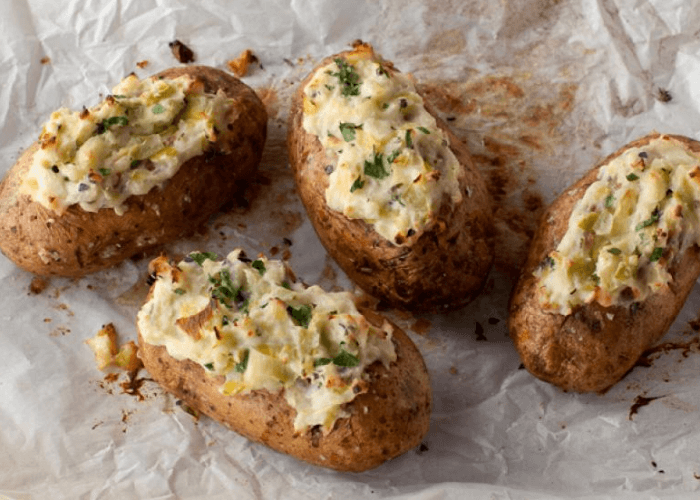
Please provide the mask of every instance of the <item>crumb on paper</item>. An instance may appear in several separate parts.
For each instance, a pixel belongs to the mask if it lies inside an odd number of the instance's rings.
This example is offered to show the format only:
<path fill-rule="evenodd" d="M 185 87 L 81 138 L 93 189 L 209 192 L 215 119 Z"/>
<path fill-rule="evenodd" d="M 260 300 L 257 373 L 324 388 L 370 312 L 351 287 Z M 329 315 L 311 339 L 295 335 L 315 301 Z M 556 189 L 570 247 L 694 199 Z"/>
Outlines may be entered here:
<path fill-rule="evenodd" d="M 50 57 L 46 56 L 45 56 L 40 59 L 40 63 L 43 65 L 47 65 L 51 63 L 51 61 Z"/>
<path fill-rule="evenodd" d="M 194 53 L 190 48 L 180 41 L 176 39 L 168 44 L 175 58 L 181 63 L 190 63 L 195 61 L 195 57 Z"/>
<path fill-rule="evenodd" d="M 31 282 L 29 287 L 30 293 L 37 295 L 42 293 L 46 289 L 48 285 L 48 281 L 40 277 L 34 277 Z"/>
<path fill-rule="evenodd" d="M 418 318 L 409 328 L 414 332 L 422 336 L 427 335 L 432 325 L 429 320 L 422 318 Z"/>
<path fill-rule="evenodd" d="M 672 100 L 672 96 L 670 92 L 666 89 L 662 88 L 658 88 L 656 99 L 660 101 L 660 102 L 665 103 L 669 102 Z"/>
<path fill-rule="evenodd" d="M 129 341 L 120 346 L 118 345 L 117 334 L 114 324 L 110 323 L 101 328 L 94 337 L 87 339 L 85 342 L 93 351 L 98 370 L 102 371 L 110 367 L 115 367 L 126 371 L 133 372 L 137 371 L 142 365 L 141 360 L 137 357 L 138 347 L 133 341 Z"/>
<path fill-rule="evenodd" d="M 652 397 L 646 397 L 639 394 L 635 399 L 629 411 L 628 420 L 633 420 L 635 415 L 637 414 L 640 408 L 647 405 L 653 401 L 660 398 L 662 396 Z"/>
<path fill-rule="evenodd" d="M 227 61 L 227 65 L 230 71 L 236 76 L 240 78 L 245 76 L 249 73 L 250 65 L 253 64 L 257 64 L 261 67 L 258 57 L 249 49 L 245 49 L 237 58 Z"/>
<path fill-rule="evenodd" d="M 142 69 L 148 66 L 149 65 L 149 61 L 147 60 L 143 60 L 138 62 L 137 61 L 136 66 L 141 69 Z"/>
<path fill-rule="evenodd" d="M 452 375 L 457 375 L 458 373 L 458 371 L 456 367 L 455 366 L 451 366 L 449 370 L 449 373 Z"/>

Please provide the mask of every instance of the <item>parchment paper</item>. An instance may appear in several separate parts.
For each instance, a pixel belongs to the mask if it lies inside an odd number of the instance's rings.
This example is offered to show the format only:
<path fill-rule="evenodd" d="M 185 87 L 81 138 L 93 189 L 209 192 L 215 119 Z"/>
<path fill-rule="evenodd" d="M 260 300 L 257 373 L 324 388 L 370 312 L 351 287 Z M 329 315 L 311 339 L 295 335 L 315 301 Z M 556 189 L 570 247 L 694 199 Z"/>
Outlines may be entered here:
<path fill-rule="evenodd" d="M 671 0 L 353 1 L 276 0 L 227 2 L 127 0 L 117 2 L 5 0 L 0 18 L 0 169 L 8 170 L 54 109 L 94 104 L 130 71 L 143 77 L 177 64 L 167 44 L 178 38 L 195 52 L 196 62 L 223 68 L 244 49 L 251 49 L 260 60 L 243 80 L 259 92 L 270 112 L 269 137 L 260 171 L 244 195 L 196 236 L 163 249 L 175 258 L 195 249 L 226 252 L 237 246 L 288 260 L 302 280 L 328 288 L 353 287 L 321 248 L 293 188 L 284 145 L 289 97 L 299 81 L 322 57 L 344 49 L 357 38 L 368 42 L 405 72 L 412 72 L 434 106 L 469 145 L 496 201 L 494 221 L 499 233 L 496 264 L 482 295 L 465 309 L 441 317 L 388 311 L 410 334 L 425 356 L 435 391 L 430 433 L 419 448 L 364 474 L 342 474 L 310 466 L 250 442 L 206 418 L 195 419 L 142 372 L 131 378 L 122 372 L 100 373 L 85 342 L 107 323 L 115 324 L 121 343 L 135 338 L 135 314 L 146 292 L 146 257 L 79 280 L 51 279 L 41 283 L 0 257 L 0 499 L 194 498 L 221 499 L 331 498 L 506 499 L 563 498 L 698 498 L 700 487 L 700 396 L 697 307 L 700 302 L 699 286 L 659 347 L 606 395 L 570 395 L 533 378 L 523 369 L 506 333 L 507 300 L 538 216 L 555 195 L 608 153 L 651 130 L 700 136 L 700 7 L 696 1 Z"/>

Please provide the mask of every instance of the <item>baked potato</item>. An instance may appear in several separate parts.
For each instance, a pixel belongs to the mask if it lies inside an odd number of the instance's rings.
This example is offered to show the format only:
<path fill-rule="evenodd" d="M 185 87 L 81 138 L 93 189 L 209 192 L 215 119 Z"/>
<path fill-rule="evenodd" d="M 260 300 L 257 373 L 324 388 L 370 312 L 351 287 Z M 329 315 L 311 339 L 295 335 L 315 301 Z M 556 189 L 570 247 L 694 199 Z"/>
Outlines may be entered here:
<path fill-rule="evenodd" d="M 153 282 L 148 298 L 138 314 L 139 355 L 151 377 L 193 409 L 208 416 L 250 439 L 313 464 L 342 471 L 365 471 L 418 445 L 428 430 L 431 407 L 431 389 L 427 370 L 418 349 L 404 332 L 373 311 L 355 303 L 354 296 L 346 292 L 325 293 L 319 286 L 306 287 L 296 282 L 283 263 L 260 257 L 253 261 L 238 249 L 222 260 L 212 253 L 194 252 L 175 266 L 164 255 L 153 260 L 149 268 Z"/>
<path fill-rule="evenodd" d="M 288 125 L 288 148 L 297 188 L 308 215 L 324 247 L 348 276 L 363 290 L 393 306 L 419 312 L 435 312 L 462 307 L 482 289 L 493 260 L 493 240 L 490 201 L 483 179 L 476 168 L 464 143 L 454 136 L 416 90 L 411 78 L 400 73 L 390 62 L 382 60 L 368 44 L 359 44 L 354 49 L 327 58 L 301 83 L 292 100 Z"/>
<path fill-rule="evenodd" d="M 131 256 L 144 253 L 194 231 L 232 197 L 232 191 L 257 168 L 265 141 L 267 116 L 264 106 L 253 90 L 234 77 L 214 68 L 202 66 L 188 66 L 169 69 L 148 79 L 140 80 L 132 74 L 125 78 L 103 102 L 93 108 L 75 112 L 65 109 L 54 112 L 35 143 L 25 151 L 0 184 L 0 250 L 19 267 L 36 274 L 76 277 L 112 266 Z"/>
<path fill-rule="evenodd" d="M 687 137 L 654 133 L 628 144 L 609 156 L 558 197 L 545 212 L 532 241 L 527 260 L 511 297 L 509 309 L 509 328 L 512 339 L 525 367 L 534 375 L 567 391 L 603 392 L 620 380 L 635 364 L 643 353 L 663 336 L 681 309 L 700 273 L 698 208 L 700 197 L 700 143 Z"/>

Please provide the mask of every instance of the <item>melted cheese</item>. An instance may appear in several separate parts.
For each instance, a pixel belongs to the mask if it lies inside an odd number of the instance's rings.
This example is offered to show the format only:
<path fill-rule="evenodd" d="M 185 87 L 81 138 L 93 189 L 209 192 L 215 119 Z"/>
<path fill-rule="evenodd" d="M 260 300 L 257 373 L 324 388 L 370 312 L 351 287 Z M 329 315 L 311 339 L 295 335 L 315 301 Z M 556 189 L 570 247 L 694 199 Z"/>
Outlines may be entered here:
<path fill-rule="evenodd" d="M 700 245 L 700 157 L 678 141 L 668 136 L 662 136 L 639 148 L 631 148 L 600 169 L 598 177 L 576 204 L 570 217 L 567 231 L 555 251 L 551 252 L 535 273 L 539 280 L 539 296 L 542 307 L 552 312 L 569 315 L 575 306 L 595 301 L 604 306 L 627 305 L 642 301 L 651 294 L 667 286 L 672 280 L 668 264 L 692 245 Z"/>
<path fill-rule="evenodd" d="M 131 74 L 113 89 L 113 93 L 97 106 L 77 112 L 64 108 L 55 111 L 45 125 L 39 138 L 40 148 L 33 156 L 33 162 L 22 182 L 21 192 L 28 194 L 35 201 L 60 214 L 69 206 L 77 204 L 84 210 L 94 212 L 102 208 L 111 208 L 121 215 L 125 210 L 124 202 L 130 195 L 142 195 L 171 178 L 185 161 L 202 154 L 216 138 L 217 129 L 222 129 L 224 117 L 232 103 L 221 91 L 215 95 L 203 93 L 201 84 L 196 84 L 188 75 L 172 79 L 153 78 L 142 80 Z"/>
<path fill-rule="evenodd" d="M 334 164 L 327 168 L 329 184 L 325 192 L 326 203 L 332 209 L 350 218 L 361 219 L 370 224 L 383 237 L 398 244 L 405 243 L 410 237 L 419 235 L 434 217 L 446 194 L 454 204 L 463 198 L 457 181 L 462 168 L 449 147 L 448 138 L 437 125 L 434 117 L 428 113 L 410 78 L 400 73 L 389 73 L 371 53 L 359 51 L 318 69 L 304 90 L 304 108 L 303 127 L 309 133 L 317 136 Z"/>
<path fill-rule="evenodd" d="M 391 338 L 392 328 L 387 322 L 380 330 L 373 326 L 358 312 L 349 292 L 327 293 L 317 286 L 305 287 L 287 282 L 283 263 L 260 258 L 252 263 L 237 249 L 222 261 L 215 261 L 210 254 L 194 254 L 178 264 L 160 269 L 149 300 L 138 313 L 138 328 L 146 342 L 153 345 L 164 345 L 171 356 L 178 360 L 189 359 L 202 365 L 210 375 L 225 377 L 220 390 L 225 394 L 235 394 L 263 388 L 272 392 L 283 390 L 285 399 L 296 411 L 295 430 L 302 431 L 311 426 L 320 426 L 328 432 L 337 419 L 348 415 L 342 406 L 367 389 L 365 368 L 378 360 L 388 367 L 396 358 Z"/>

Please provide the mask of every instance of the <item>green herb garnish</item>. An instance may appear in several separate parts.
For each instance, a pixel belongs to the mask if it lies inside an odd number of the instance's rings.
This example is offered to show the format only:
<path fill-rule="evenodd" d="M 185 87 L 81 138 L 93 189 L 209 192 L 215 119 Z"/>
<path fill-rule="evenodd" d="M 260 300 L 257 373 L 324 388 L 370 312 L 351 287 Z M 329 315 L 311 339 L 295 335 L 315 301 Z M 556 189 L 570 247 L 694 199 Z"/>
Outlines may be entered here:
<path fill-rule="evenodd" d="M 406 146 L 409 148 L 412 148 L 413 146 L 411 132 L 410 130 L 406 130 L 405 139 Z"/>
<path fill-rule="evenodd" d="M 240 362 L 235 364 L 234 369 L 237 373 L 244 373 L 247 367 L 249 356 L 249 351 L 245 350 L 243 357 L 243 358 Z"/>
<path fill-rule="evenodd" d="M 349 64 L 341 58 L 333 59 L 340 71 L 329 73 L 333 76 L 338 77 L 342 89 L 340 93 L 344 96 L 354 96 L 359 95 L 359 88 L 360 84 L 359 79 L 359 74 L 354 70 L 353 66 Z"/>
<path fill-rule="evenodd" d="M 186 291 L 185 290 L 181 288 L 178 288 L 174 290 L 174 293 L 178 295 L 182 295 L 186 293 Z"/>
<path fill-rule="evenodd" d="M 377 71 L 377 73 L 383 75 L 388 78 L 390 78 L 391 77 L 388 71 L 380 64 L 379 65 Z"/>
<path fill-rule="evenodd" d="M 401 151 L 399 150 L 395 150 L 392 154 L 387 157 L 387 163 L 389 164 L 393 163 L 396 158 L 401 154 Z"/>
<path fill-rule="evenodd" d="M 352 124 L 354 123 L 341 122 L 339 126 L 340 131 L 342 136 L 347 143 L 354 140 L 356 136 L 356 129 L 362 129 L 362 124 L 358 125 Z"/>
<path fill-rule="evenodd" d="M 364 185 L 364 180 L 360 177 L 362 176 L 358 176 L 353 183 L 350 189 L 351 193 L 357 190 L 362 188 Z"/>
<path fill-rule="evenodd" d="M 635 181 L 639 179 L 639 178 L 640 177 L 633 173 L 631 173 L 627 175 L 626 178 L 628 181 Z"/>
<path fill-rule="evenodd" d="M 332 363 L 337 366 L 344 367 L 356 367 L 359 363 L 359 358 L 345 350 L 341 348 L 338 354 L 333 358 L 319 358 L 314 361 L 314 367 L 323 366 Z"/>
<path fill-rule="evenodd" d="M 369 176 L 378 179 L 382 179 L 389 176 L 391 174 L 384 167 L 383 159 L 383 155 L 380 153 L 375 153 L 373 161 L 369 161 L 365 160 L 364 165 L 364 173 Z"/>
<path fill-rule="evenodd" d="M 293 319 L 297 321 L 299 325 L 305 328 L 308 328 L 312 315 L 312 307 L 309 305 L 302 305 L 297 308 L 290 306 L 287 307 L 287 311 Z"/>
<path fill-rule="evenodd" d="M 650 218 L 640 223 L 635 227 L 635 231 L 638 231 L 649 226 L 653 224 L 659 220 L 660 216 L 658 209 L 655 209 Z"/>
<path fill-rule="evenodd" d="M 430 134 L 431 132 L 427 128 L 420 126 L 416 128 L 418 129 L 418 130 L 425 134 Z"/>
<path fill-rule="evenodd" d="M 105 177 L 109 175 L 110 175 L 111 171 L 110 169 L 104 168 L 99 168 L 98 171 L 99 172 L 101 176 Z"/>
<path fill-rule="evenodd" d="M 214 370 L 214 366 L 213 362 L 208 363 L 204 364 L 204 367 L 211 371 Z"/>
<path fill-rule="evenodd" d="M 264 262 L 261 260 L 256 260 L 251 263 L 251 266 L 259 271 L 260 275 L 264 275 L 266 268 Z"/>
<path fill-rule="evenodd" d="M 165 112 L 165 108 L 162 104 L 158 103 L 151 108 L 152 113 L 155 114 L 160 114 L 164 112 Z"/>
<path fill-rule="evenodd" d="M 218 259 L 218 254 L 211 252 L 194 252 L 189 254 L 189 257 L 199 265 L 202 266 L 205 260 L 209 259 L 210 260 L 214 260 Z"/>
<path fill-rule="evenodd" d="M 98 134 L 101 134 L 108 130 L 111 126 L 115 125 L 124 126 L 128 125 L 128 118 L 125 116 L 116 116 L 114 117 L 107 118 L 101 122 L 98 126 Z"/>
<path fill-rule="evenodd" d="M 605 199 L 604 204 L 605 208 L 612 208 L 614 204 L 615 198 L 613 194 L 609 194 Z"/>
<path fill-rule="evenodd" d="M 228 269 L 222 269 L 218 274 L 218 276 L 209 276 L 209 280 L 214 286 L 212 290 L 212 297 L 228 307 L 231 308 L 231 301 L 244 312 L 247 312 L 247 301 L 242 294 L 242 287 L 236 287 L 232 280 Z"/>
<path fill-rule="evenodd" d="M 621 254 L 621 250 L 618 248 L 613 248 L 615 247 L 607 249 L 607 251 L 611 254 L 615 255 L 619 255 Z"/>
<path fill-rule="evenodd" d="M 659 260 L 662 256 L 663 252 L 663 248 L 661 247 L 655 247 L 651 254 L 649 258 L 650 262 L 655 262 Z"/>

